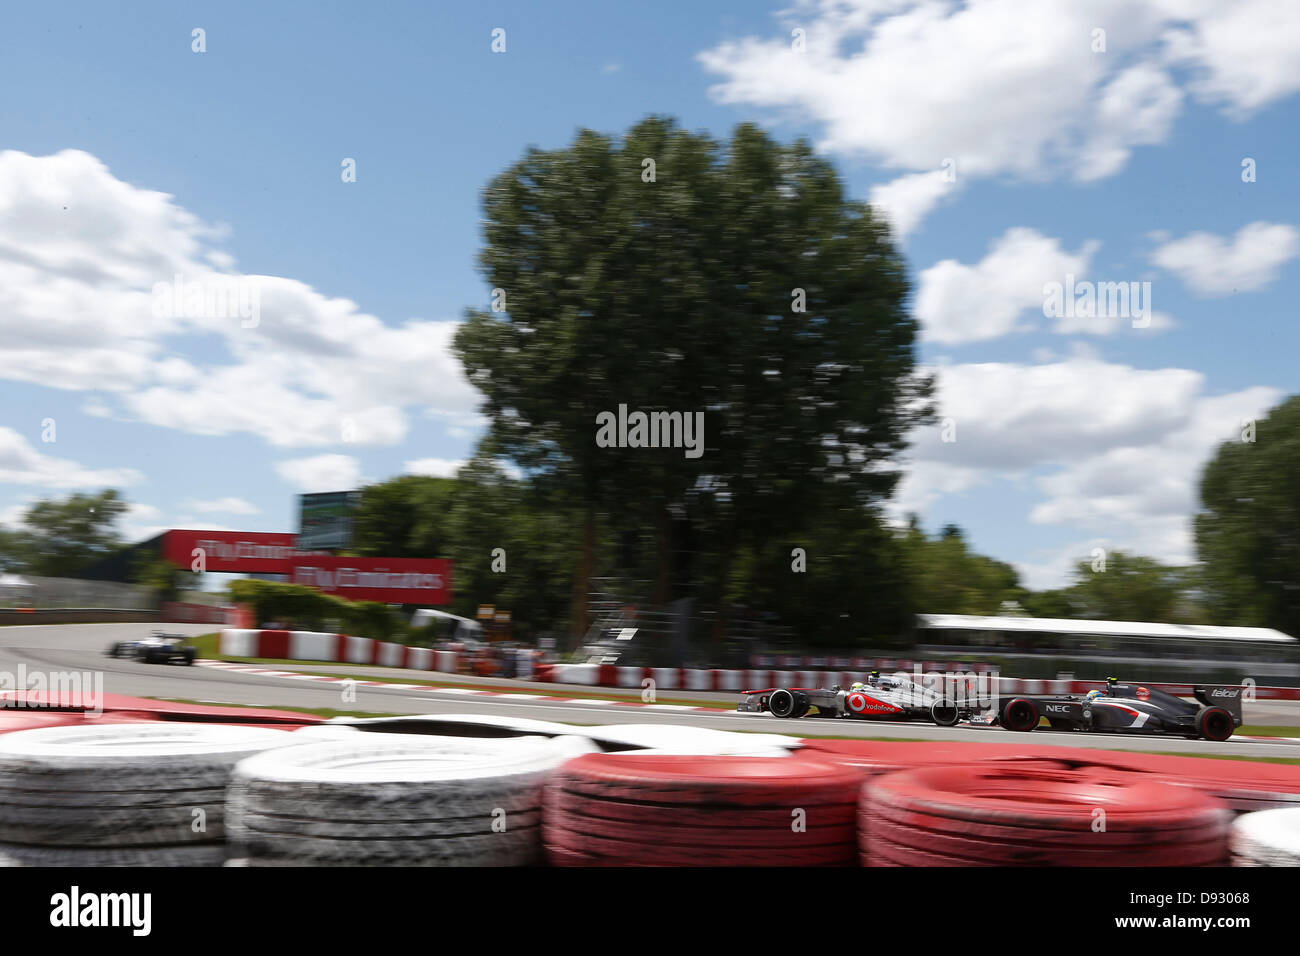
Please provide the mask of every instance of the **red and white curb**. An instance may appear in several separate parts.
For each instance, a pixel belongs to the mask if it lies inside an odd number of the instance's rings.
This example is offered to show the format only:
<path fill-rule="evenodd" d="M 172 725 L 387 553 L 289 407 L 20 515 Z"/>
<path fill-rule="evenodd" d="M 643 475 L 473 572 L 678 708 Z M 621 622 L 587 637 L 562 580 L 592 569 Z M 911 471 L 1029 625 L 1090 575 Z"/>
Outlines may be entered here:
<path fill-rule="evenodd" d="M 200 659 L 195 661 L 196 665 L 222 670 L 273 678 L 304 680 L 322 683 L 347 684 L 354 686 L 370 686 L 390 689 L 420 691 L 432 694 L 469 695 L 473 696 L 577 705 L 634 707 L 664 711 L 701 712 L 716 714 L 736 714 L 737 712 L 725 709 L 682 705 L 647 703 L 641 701 L 586 698 L 572 698 L 520 692 L 504 692 L 454 687 L 440 687 L 423 684 L 409 684 L 289 672 L 235 663 Z"/>

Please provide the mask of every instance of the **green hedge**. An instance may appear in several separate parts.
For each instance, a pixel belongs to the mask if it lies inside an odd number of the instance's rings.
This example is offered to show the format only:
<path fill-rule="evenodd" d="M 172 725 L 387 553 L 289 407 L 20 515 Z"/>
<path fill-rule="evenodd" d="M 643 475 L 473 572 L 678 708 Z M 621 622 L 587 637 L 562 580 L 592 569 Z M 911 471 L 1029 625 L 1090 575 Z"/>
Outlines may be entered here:
<path fill-rule="evenodd" d="M 294 630 L 326 630 L 385 641 L 394 640 L 405 642 L 409 630 L 384 603 L 369 601 L 351 601 L 323 593 L 303 585 L 245 579 L 230 582 L 230 593 L 235 603 L 246 603 L 252 607 L 257 623 L 276 621 Z"/>

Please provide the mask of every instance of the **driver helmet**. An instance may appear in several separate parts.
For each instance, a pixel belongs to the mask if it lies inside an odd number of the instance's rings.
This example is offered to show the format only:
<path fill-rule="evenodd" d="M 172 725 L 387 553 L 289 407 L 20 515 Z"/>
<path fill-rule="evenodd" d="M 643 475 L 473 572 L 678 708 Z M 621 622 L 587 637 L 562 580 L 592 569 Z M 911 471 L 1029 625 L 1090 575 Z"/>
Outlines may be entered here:
<path fill-rule="evenodd" d="M 1090 703 L 1100 696 L 1102 696 L 1103 691 L 1096 689 L 1090 691 L 1086 694 L 1084 699 L 1085 703 Z"/>
<path fill-rule="evenodd" d="M 850 691 L 856 692 L 857 691 L 862 691 L 866 689 L 866 685 L 861 682 L 855 682 L 850 686 Z"/>

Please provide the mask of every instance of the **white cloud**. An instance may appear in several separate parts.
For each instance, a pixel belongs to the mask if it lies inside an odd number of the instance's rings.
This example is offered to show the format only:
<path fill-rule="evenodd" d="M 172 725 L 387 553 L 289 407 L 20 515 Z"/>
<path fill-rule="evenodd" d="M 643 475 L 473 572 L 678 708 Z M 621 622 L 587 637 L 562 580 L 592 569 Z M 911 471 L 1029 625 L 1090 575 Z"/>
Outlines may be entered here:
<path fill-rule="evenodd" d="M 1091 546 L 1127 549 L 1179 564 L 1193 558 L 1191 516 L 1197 507 L 1196 490 L 1201 469 L 1220 443 L 1237 435 L 1244 421 L 1258 418 L 1285 396 L 1276 388 L 1256 387 L 1218 396 L 1206 396 L 1204 375 L 1188 369 L 1143 370 L 1103 361 L 1086 353 L 1043 365 L 1004 363 L 950 365 L 936 369 L 939 418 L 951 420 L 916 431 L 909 457 L 914 461 L 893 505 L 894 514 L 923 508 L 948 495 L 958 495 L 974 487 L 1003 484 L 1025 502 L 1025 517 L 1034 524 L 1069 528 L 1093 534 L 1086 549 L 1081 542 L 1022 565 L 1035 587 L 1061 585 L 1072 561 L 1088 556 Z M 943 442 L 945 423 L 956 440 Z"/>
<path fill-rule="evenodd" d="M 1221 396 L 1199 397 L 1190 402 L 1182 422 L 1151 443 L 1118 445 L 1100 454 L 1065 463 L 1061 471 L 1039 481 L 1049 498 L 1031 511 L 1030 518 L 1035 523 L 1069 525 L 1094 529 L 1122 527 L 1135 519 L 1157 527 L 1162 521 L 1171 525 L 1163 539 L 1167 542 L 1164 552 L 1181 561 L 1191 559 L 1188 519 L 1198 506 L 1195 483 L 1201 467 L 1221 442 L 1237 437 L 1244 422 L 1261 417 L 1284 396 L 1276 388 L 1256 387 Z"/>
<path fill-rule="evenodd" d="M 822 130 L 821 149 L 867 157 L 886 168 L 919 174 L 935 171 L 947 157 L 957 161 L 959 180 L 1009 174 L 1034 179 L 1094 180 L 1118 172 L 1136 147 L 1164 142 L 1187 93 L 1242 117 L 1300 89 L 1300 5 L 1257 0 L 1229 4 L 1165 0 L 985 0 L 961 4 L 939 0 L 799 0 L 770 37 L 731 40 L 698 54 L 704 67 L 722 79 L 710 92 L 722 103 L 766 108 L 799 123 L 813 122 Z M 905 179 L 880 188 L 908 231 L 937 197 Z M 792 49 L 790 28 L 805 30 L 806 51 Z M 1093 52 L 1094 29 L 1105 29 L 1106 52 Z"/>
<path fill-rule="evenodd" d="M 1019 320 L 1035 317 L 1037 323 L 1043 320 L 1044 283 L 1063 282 L 1070 273 L 1083 278 L 1098 244 L 1089 242 L 1075 254 L 1063 250 L 1058 239 L 1045 237 L 1032 229 L 1015 227 L 993 242 L 985 258 L 972 266 L 947 258 L 921 271 L 915 309 L 925 339 L 950 345 L 993 338 L 1035 327 Z"/>
<path fill-rule="evenodd" d="M 457 472 L 466 462 L 462 459 L 449 459 L 431 457 L 403 462 L 403 473 L 407 474 L 446 478 L 454 477 Z"/>
<path fill-rule="evenodd" d="M 1100 548 L 1108 553 L 1115 548 L 1108 538 L 1089 538 L 1069 543 L 1063 547 L 1036 549 L 1028 560 L 1014 563 L 1022 585 L 1032 590 L 1041 590 L 1058 588 L 1074 583 L 1075 577 L 1074 573 L 1077 562 L 1084 560 L 1093 561 L 1095 549 Z"/>
<path fill-rule="evenodd" d="M 285 460 L 276 463 L 274 467 L 277 474 L 281 479 L 307 493 L 351 490 L 358 487 L 361 479 L 360 464 L 356 458 L 339 454 L 324 454 L 305 458 Z"/>
<path fill-rule="evenodd" d="M 97 469 L 89 468 L 69 459 L 55 457 L 38 451 L 24 436 L 10 428 L 0 426 L 0 483 L 36 485 L 59 489 L 118 487 L 135 484 L 144 481 L 144 475 L 134 468 L 113 468 Z"/>
<path fill-rule="evenodd" d="M 406 437 L 408 411 L 434 409 L 458 416 L 472 415 L 478 399 L 449 348 L 457 322 L 414 320 L 391 326 L 345 299 L 333 298 L 291 278 L 233 274 L 233 258 L 209 245 L 221 236 L 162 193 L 144 190 L 117 179 L 95 156 L 67 149 L 53 156 L 35 157 L 13 151 L 0 152 L 0 339 L 6 354 L 0 377 L 64 389 L 115 394 L 116 402 L 90 399 L 91 414 L 126 414 L 152 424 L 208 435 L 248 432 L 280 447 L 394 444 Z M 175 310 L 155 309 L 155 285 L 174 282 L 179 274 L 185 287 L 222 284 L 242 290 L 257 313 L 175 314 Z"/>
<path fill-rule="evenodd" d="M 1242 227 L 1231 240 L 1204 232 L 1196 232 L 1180 239 L 1168 241 L 1155 250 L 1151 258 L 1155 264 L 1174 273 L 1200 296 L 1219 296 L 1258 290 L 1274 280 L 1285 263 L 1300 255 L 1300 231 L 1290 225 L 1257 221 Z"/>
<path fill-rule="evenodd" d="M 910 512 L 921 516 L 936 502 L 946 496 L 961 494 L 973 488 L 991 481 L 994 476 L 987 471 L 977 468 L 947 465 L 933 461 L 913 461 L 908 463 L 906 470 L 896 489 L 889 508 L 892 523 L 902 525 Z"/>
<path fill-rule="evenodd" d="M 1166 0 L 1161 4 L 1187 22 L 1171 27 L 1164 36 L 1169 61 L 1191 67 L 1197 72 L 1191 88 L 1200 100 L 1220 105 L 1228 115 L 1241 119 L 1274 101 L 1300 91 L 1300 70 L 1296 69 L 1300 46 L 1300 4 L 1270 0 L 1239 0 L 1226 4 L 1213 0 Z"/>
<path fill-rule="evenodd" d="M 904 238 L 913 231 L 925 216 L 947 195 L 955 189 L 955 183 L 945 181 L 943 171 L 933 171 L 908 174 L 872 188 L 870 195 L 870 203 L 890 224 L 896 237 Z"/>
<path fill-rule="evenodd" d="M 253 504 L 241 498 L 235 497 L 223 497 L 223 498 L 204 500 L 195 500 L 184 503 L 182 507 L 200 513 L 219 513 L 249 515 L 259 514 L 260 510 Z"/>

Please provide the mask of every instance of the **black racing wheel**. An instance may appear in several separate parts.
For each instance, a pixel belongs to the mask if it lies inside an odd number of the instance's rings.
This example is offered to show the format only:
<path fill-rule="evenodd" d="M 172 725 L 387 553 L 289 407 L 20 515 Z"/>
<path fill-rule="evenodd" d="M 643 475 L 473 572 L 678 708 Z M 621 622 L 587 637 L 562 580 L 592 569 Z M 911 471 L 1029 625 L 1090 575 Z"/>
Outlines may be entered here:
<path fill-rule="evenodd" d="M 934 702 L 929 710 L 932 721 L 937 725 L 947 727 L 955 726 L 960 718 L 960 713 L 955 704 L 945 698 Z"/>
<path fill-rule="evenodd" d="M 807 715 L 812 705 L 807 694 L 782 688 L 773 691 L 768 700 L 768 709 L 774 716 L 782 718 L 800 718 Z"/>
<path fill-rule="evenodd" d="M 1225 741 L 1232 735 L 1235 725 L 1234 718 L 1226 709 L 1219 707 L 1209 707 L 1201 710 L 1198 715 L 1197 726 L 1202 736 L 1211 741 Z"/>
<path fill-rule="evenodd" d="M 787 689 L 777 689 L 770 694 L 768 700 L 769 711 L 778 718 L 789 718 L 794 715 L 796 708 L 795 696 Z"/>
<path fill-rule="evenodd" d="M 1016 698 L 1007 703 L 1002 712 L 1002 723 L 1007 729 L 1020 732 L 1027 732 L 1032 731 L 1038 726 L 1040 717 L 1038 709 L 1034 701 L 1027 698 Z"/>

